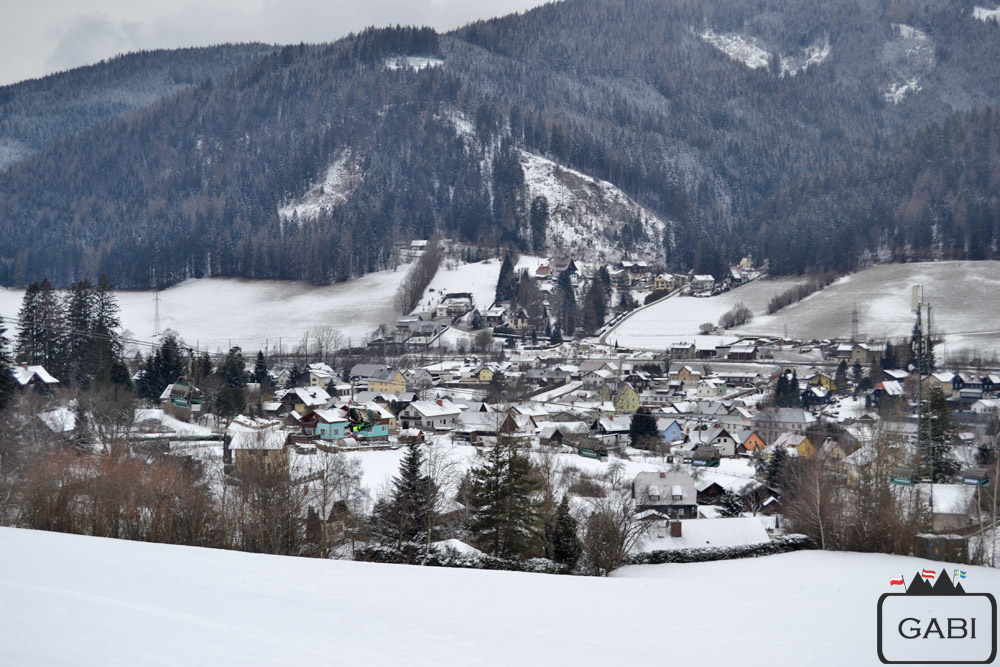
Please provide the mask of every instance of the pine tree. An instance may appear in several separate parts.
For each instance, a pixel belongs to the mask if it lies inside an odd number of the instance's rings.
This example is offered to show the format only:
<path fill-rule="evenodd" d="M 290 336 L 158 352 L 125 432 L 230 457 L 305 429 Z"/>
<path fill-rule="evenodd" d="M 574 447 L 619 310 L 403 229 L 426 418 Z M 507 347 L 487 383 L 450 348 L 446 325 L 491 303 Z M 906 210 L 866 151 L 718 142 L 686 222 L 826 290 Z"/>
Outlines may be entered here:
<path fill-rule="evenodd" d="M 106 275 L 102 274 L 92 292 L 91 333 L 87 364 L 88 373 L 100 383 L 111 382 L 119 386 L 123 383 L 111 379 L 113 365 L 120 359 L 123 349 L 120 333 L 121 324 L 119 315 L 120 311 L 112 286 Z"/>
<path fill-rule="evenodd" d="M 640 449 L 650 449 L 662 442 L 656 419 L 650 412 L 649 408 L 641 407 L 631 417 L 629 432 L 630 442 L 631 446 Z"/>
<path fill-rule="evenodd" d="M 0 319 L 0 410 L 3 410 L 10 402 L 13 398 L 16 388 L 16 382 L 11 372 L 12 360 L 10 356 L 8 348 L 9 342 L 6 336 L 6 328 L 4 327 L 2 319 Z"/>
<path fill-rule="evenodd" d="M 517 453 L 511 446 L 498 443 L 491 451 L 485 463 L 472 469 L 472 481 L 470 495 L 472 514 L 469 528 L 481 548 L 496 557 L 503 558 L 522 557 L 529 554 L 538 542 L 539 516 L 533 495 L 540 485 L 531 475 L 531 463 L 528 458 Z"/>
<path fill-rule="evenodd" d="M 64 356 L 65 326 L 62 304 L 49 279 L 44 279 L 39 288 L 35 312 L 35 327 L 38 339 L 37 360 L 45 369 L 56 377 L 66 377 L 67 367 Z"/>
<path fill-rule="evenodd" d="M 742 499 L 732 491 L 726 490 L 720 500 L 720 505 L 719 516 L 722 518 L 731 518 L 740 517 L 744 509 Z"/>
<path fill-rule="evenodd" d="M 256 358 L 253 376 L 254 382 L 258 383 L 263 388 L 268 387 L 270 382 L 270 376 L 268 372 L 267 363 L 262 351 L 258 351 L 258 354 Z"/>
<path fill-rule="evenodd" d="M 41 346 L 37 324 L 37 310 L 40 287 L 37 282 L 33 282 L 26 288 L 18 315 L 18 331 L 16 341 L 15 355 L 18 361 L 32 365 L 39 364 Z"/>
<path fill-rule="evenodd" d="M 895 349 L 888 340 L 886 343 L 881 365 L 884 370 L 892 370 L 898 368 L 898 362 Z"/>
<path fill-rule="evenodd" d="M 376 516 L 374 524 L 380 537 L 385 541 L 394 543 L 398 547 L 405 542 L 423 541 L 427 536 L 431 521 L 437 489 L 433 481 L 423 471 L 424 458 L 418 443 L 409 443 L 406 454 L 400 463 L 398 476 L 393 479 L 393 489 L 390 497 L 376 508 Z"/>
<path fill-rule="evenodd" d="M 551 559 L 558 564 L 565 565 L 570 572 L 574 569 L 582 553 L 582 545 L 578 533 L 578 523 L 570 512 L 568 497 L 564 496 L 551 523 L 546 527 L 547 539 L 550 549 Z"/>
<path fill-rule="evenodd" d="M 838 365 L 835 373 L 834 384 L 836 390 L 841 391 L 846 390 L 848 382 L 847 377 L 848 366 L 846 360 L 842 359 Z"/>
<path fill-rule="evenodd" d="M 546 230 L 549 218 L 549 209 L 546 197 L 539 195 L 532 200 L 529 217 L 531 233 L 531 246 L 534 252 L 539 254 L 544 253 L 546 246 Z"/>
<path fill-rule="evenodd" d="M 787 464 L 787 452 L 784 447 L 780 446 L 775 448 L 767 462 L 765 467 L 766 483 L 767 487 L 773 489 L 780 491 L 784 489 L 785 476 Z"/>
<path fill-rule="evenodd" d="M 952 444 L 954 437 L 954 424 L 946 398 L 939 386 L 931 389 L 929 398 L 920 406 L 920 425 L 922 429 L 918 450 L 920 461 L 920 470 L 921 478 L 930 480 L 935 483 L 946 483 L 954 480 L 960 469 L 959 463 L 955 460 L 952 450 Z"/>
<path fill-rule="evenodd" d="M 246 385 L 246 376 L 245 363 L 240 346 L 231 348 L 226 358 L 217 370 L 217 374 L 223 382 L 216 401 L 215 413 L 225 418 L 231 418 L 243 412 L 246 406 L 244 389 Z"/>
<path fill-rule="evenodd" d="M 499 274 L 495 297 L 496 302 L 507 301 L 515 297 L 517 283 L 514 270 L 514 266 L 509 253 L 505 253 Z"/>
<path fill-rule="evenodd" d="M 63 341 L 63 360 L 70 372 L 66 380 L 75 382 L 83 388 L 88 387 L 92 379 L 85 364 L 89 356 L 91 343 L 93 308 L 93 290 L 89 282 L 85 280 L 71 285 L 64 297 L 63 307 L 66 327 L 66 332 Z"/>

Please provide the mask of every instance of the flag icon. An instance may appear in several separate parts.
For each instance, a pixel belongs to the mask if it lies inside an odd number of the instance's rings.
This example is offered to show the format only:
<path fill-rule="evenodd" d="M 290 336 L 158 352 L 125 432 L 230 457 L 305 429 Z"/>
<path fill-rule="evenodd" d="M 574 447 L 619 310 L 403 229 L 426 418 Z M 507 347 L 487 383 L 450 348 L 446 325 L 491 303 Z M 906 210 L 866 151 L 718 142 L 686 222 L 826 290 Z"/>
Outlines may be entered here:
<path fill-rule="evenodd" d="M 955 569 L 954 571 L 954 575 L 953 576 L 965 579 L 967 574 L 966 571 L 962 570 Z"/>
<path fill-rule="evenodd" d="M 905 581 L 903 576 L 901 574 L 901 577 L 897 579 L 891 579 L 890 581 L 890 585 L 903 585 L 905 588 Z"/>
<path fill-rule="evenodd" d="M 921 575 L 925 579 L 935 579 L 936 574 L 933 570 L 923 569 Z"/>

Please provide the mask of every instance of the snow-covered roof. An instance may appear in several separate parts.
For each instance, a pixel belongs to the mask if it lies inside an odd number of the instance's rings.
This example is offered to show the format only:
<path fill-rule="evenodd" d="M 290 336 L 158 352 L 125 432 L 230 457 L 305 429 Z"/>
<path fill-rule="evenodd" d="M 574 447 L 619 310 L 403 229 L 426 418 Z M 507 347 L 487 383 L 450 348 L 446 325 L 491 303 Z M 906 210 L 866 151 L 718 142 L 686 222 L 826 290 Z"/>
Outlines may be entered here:
<path fill-rule="evenodd" d="M 329 405 L 331 398 L 328 393 L 322 387 L 296 387 L 291 389 L 286 393 L 294 393 L 299 401 L 308 408 Z"/>
<path fill-rule="evenodd" d="M 456 406 L 446 399 L 442 399 L 441 404 L 434 401 L 424 400 L 412 402 L 408 407 L 416 411 L 424 417 L 441 417 L 459 415 L 462 411 Z"/>
<path fill-rule="evenodd" d="M 21 365 L 12 367 L 11 371 L 17 383 L 22 386 L 26 386 L 35 379 L 40 382 L 47 384 L 55 384 L 60 382 L 46 371 L 42 365 Z"/>

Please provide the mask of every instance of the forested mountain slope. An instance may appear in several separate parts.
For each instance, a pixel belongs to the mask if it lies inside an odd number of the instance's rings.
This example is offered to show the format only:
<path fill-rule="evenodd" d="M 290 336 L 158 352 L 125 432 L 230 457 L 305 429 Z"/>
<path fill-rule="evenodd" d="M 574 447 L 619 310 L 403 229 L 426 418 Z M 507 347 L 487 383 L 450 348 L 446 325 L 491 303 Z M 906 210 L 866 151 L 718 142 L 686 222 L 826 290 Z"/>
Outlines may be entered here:
<path fill-rule="evenodd" d="M 472 24 L 445 36 L 426 29 L 370 30 L 329 45 L 287 47 L 124 117 L 65 137 L 0 175 L 0 284 L 21 284 L 47 275 L 60 284 L 105 271 L 118 286 L 143 287 L 205 275 L 308 279 L 319 284 L 390 266 L 393 243 L 437 231 L 473 242 L 542 252 L 553 248 L 526 172 L 536 155 L 613 184 L 636 203 L 613 214 L 631 217 L 610 237 L 622 253 L 653 254 L 673 269 L 711 272 L 750 252 L 785 271 L 852 266 L 880 257 L 971 256 L 970 244 L 941 233 L 938 198 L 908 198 L 905 235 L 893 217 L 915 186 L 905 165 L 923 135 L 968 124 L 973 110 L 1000 103 L 1000 24 L 975 19 L 974 2 L 856 0 L 843 3 L 773 0 L 567 0 L 518 15 Z M 812 187 L 850 187 L 830 176 L 870 163 L 867 188 L 854 188 L 848 198 L 825 192 L 839 207 L 799 204 Z M 968 167 L 954 160 L 947 173 L 967 184 L 965 197 L 995 212 L 995 202 L 979 191 L 990 179 L 954 176 Z M 840 236 L 841 228 L 855 230 L 841 252 L 827 254 L 818 246 Z M 996 257 L 996 234 L 992 235 L 975 256 Z M 795 238 L 798 260 L 787 261 L 788 245 L 773 240 Z M 889 173 L 898 177 L 887 193 L 874 186 Z M 308 198 L 330 202 L 300 215 Z M 323 198 L 328 183 L 337 196 Z"/>
<path fill-rule="evenodd" d="M 149 105 L 182 89 L 206 80 L 222 77 L 276 47 L 258 44 L 246 44 L 133 53 L 116 57 L 101 63 L 11 85 L 0 87 L 0 171 L 51 144 L 60 137 L 77 133 L 89 127 L 118 118 Z"/>

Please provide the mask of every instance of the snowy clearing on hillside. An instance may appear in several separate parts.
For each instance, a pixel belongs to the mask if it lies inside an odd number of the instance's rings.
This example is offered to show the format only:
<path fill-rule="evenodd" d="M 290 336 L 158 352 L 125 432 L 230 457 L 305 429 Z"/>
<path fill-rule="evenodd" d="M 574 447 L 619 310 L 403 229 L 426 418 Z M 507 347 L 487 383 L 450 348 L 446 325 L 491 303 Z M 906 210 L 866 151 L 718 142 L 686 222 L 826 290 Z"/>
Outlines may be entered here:
<path fill-rule="evenodd" d="M 441 58 L 425 57 L 418 57 L 410 56 L 408 57 L 395 57 L 386 59 L 386 67 L 391 70 L 397 70 L 405 68 L 409 68 L 418 71 L 427 68 L 440 67 L 445 63 Z"/>
<path fill-rule="evenodd" d="M 891 579 L 927 567 L 951 569 L 951 565 L 904 557 L 853 553 L 802 552 L 738 561 L 627 567 L 607 579 L 374 564 L 273 556 L 133 542 L 1 528 L 0 545 L 0 663 L 23 665 L 292 665 L 333 663 L 348 665 L 636 665 L 667 654 L 674 664 L 808 665 L 877 664 L 875 606 Z M 1000 591 L 1000 571 L 964 565 L 968 591 Z M 767 622 L 711 623 L 721 611 L 730 619 L 756 619 L 766 610 Z"/>
<path fill-rule="evenodd" d="M 414 312 L 419 312 L 435 308 L 445 294 L 467 292 L 473 294 L 474 308 L 483 311 L 491 306 L 495 298 L 500 269 L 502 261 L 497 259 L 488 259 L 477 263 L 457 265 L 449 265 L 448 260 L 443 260 L 431 282 L 425 290 L 424 295 Z"/>
<path fill-rule="evenodd" d="M 328 168 L 322 182 L 312 185 L 305 194 L 287 205 L 278 209 L 279 216 L 285 220 L 296 218 L 300 220 L 314 219 L 324 213 L 329 213 L 337 205 L 346 201 L 349 196 L 360 183 L 362 179 L 360 172 L 360 159 L 352 154 L 351 149 L 344 149 Z"/>
<path fill-rule="evenodd" d="M 895 71 L 895 80 L 889 84 L 888 89 L 884 94 L 885 101 L 895 104 L 900 103 L 908 94 L 920 91 L 923 88 L 919 85 L 920 77 L 930 72 L 935 67 L 935 47 L 933 41 L 925 32 L 908 25 L 893 23 L 892 27 L 894 32 L 893 37 L 883 48 L 883 62 Z"/>
<path fill-rule="evenodd" d="M 665 225 L 664 221 L 635 202 L 608 181 L 598 181 L 582 173 L 562 166 L 540 156 L 521 150 L 521 162 L 529 192 L 529 199 L 539 196 L 547 198 L 550 216 L 546 236 L 546 247 L 556 254 L 567 254 L 578 260 L 592 260 L 616 261 L 622 257 L 623 233 L 626 223 L 632 220 L 640 220 L 646 239 L 633 239 L 639 255 L 653 258 L 659 256 Z"/>
<path fill-rule="evenodd" d="M 974 18 L 985 22 L 993 20 L 992 21 L 1000 23 L 1000 7 L 993 9 L 989 9 L 985 7 L 975 6 L 973 13 Z"/>
<path fill-rule="evenodd" d="M 666 298 L 640 310 L 609 332 L 605 340 L 610 344 L 616 343 L 628 347 L 662 350 L 674 343 L 698 341 L 703 344 L 717 344 L 723 341 L 719 336 L 698 336 L 700 325 L 704 323 L 716 324 L 721 316 L 739 303 L 743 303 L 758 317 L 764 314 L 770 298 L 803 281 L 794 279 L 759 280 L 717 296 L 704 298 L 680 296 Z M 736 338 L 730 333 L 727 337 L 730 342 Z"/>
<path fill-rule="evenodd" d="M 396 317 L 393 301 L 399 283 L 409 267 L 401 264 L 396 271 L 386 270 L 328 286 L 313 286 L 305 282 L 253 280 L 232 278 L 193 279 L 159 292 L 160 330 L 173 329 L 190 345 L 209 351 L 228 350 L 231 345 L 243 347 L 244 353 L 278 347 L 279 337 L 284 350 L 289 350 L 298 344 L 304 333 L 330 327 L 342 333 L 342 345 L 363 343 L 381 324 L 391 325 Z M 147 291 L 121 291 L 115 293 L 121 308 L 122 327 L 133 337 L 148 341 L 154 339 L 155 319 L 154 293 Z M 16 321 L 24 291 L 0 288 L 0 316 Z"/>
<path fill-rule="evenodd" d="M 702 39 L 724 53 L 730 58 L 742 63 L 751 69 L 755 69 L 767 66 L 770 54 L 752 40 L 737 34 L 718 34 L 709 29 L 699 35 Z"/>
<path fill-rule="evenodd" d="M 781 59 L 781 76 L 789 75 L 794 77 L 798 72 L 803 72 L 813 65 L 821 64 L 831 55 L 832 49 L 828 37 L 821 42 L 817 42 L 802 50 L 802 54 L 798 56 L 786 56 Z"/>

